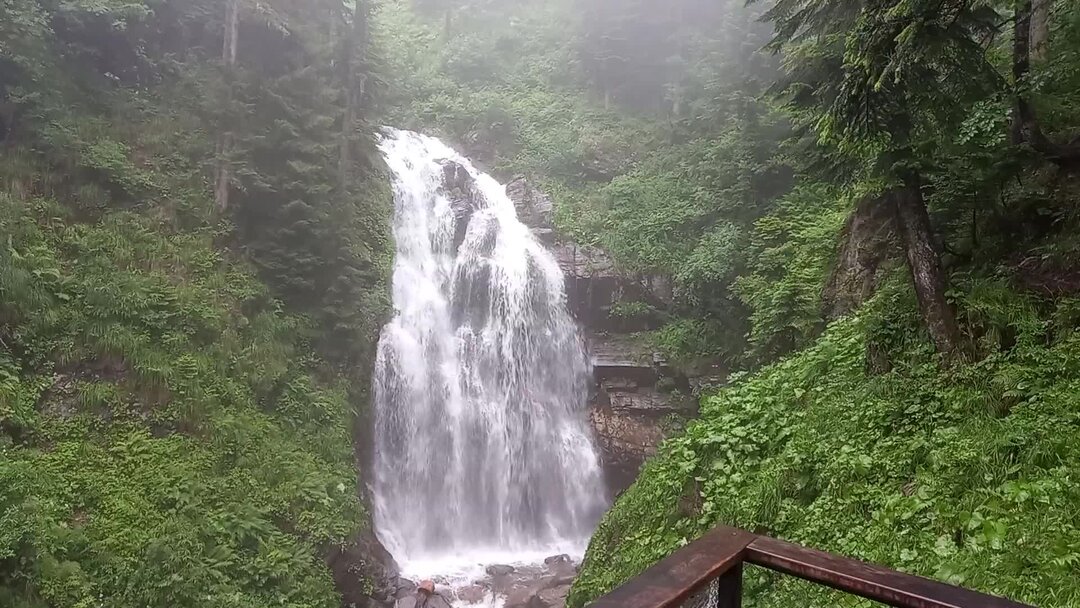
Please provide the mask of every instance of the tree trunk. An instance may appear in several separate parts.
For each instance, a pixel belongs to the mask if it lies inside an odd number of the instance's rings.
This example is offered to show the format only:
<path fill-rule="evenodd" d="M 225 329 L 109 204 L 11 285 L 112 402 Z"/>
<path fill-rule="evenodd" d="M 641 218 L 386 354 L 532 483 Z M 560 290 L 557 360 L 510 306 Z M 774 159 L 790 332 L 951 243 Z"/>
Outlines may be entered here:
<path fill-rule="evenodd" d="M 219 136 L 217 147 L 218 161 L 215 179 L 215 202 L 220 212 L 228 208 L 229 186 L 231 177 L 228 156 L 231 152 L 233 144 L 233 134 L 229 131 L 223 131 Z M 239 9 L 239 0 L 229 0 L 226 7 L 227 12 L 225 30 L 223 38 L 223 46 L 222 59 L 229 79 L 233 77 L 231 73 L 236 64 L 238 35 Z M 229 82 L 228 106 L 232 106 L 232 83 Z"/>
<path fill-rule="evenodd" d="M 1026 93 L 1022 89 L 1025 85 L 1025 81 L 1030 69 L 1030 45 L 1032 0 L 1017 0 L 1015 5 L 1014 20 L 1012 69 L 1013 75 L 1013 83 L 1016 90 L 1016 96 L 1012 121 L 1012 139 L 1014 145 L 1019 145 L 1029 140 L 1027 129 L 1028 123 L 1033 120 L 1033 112 L 1028 101 Z"/>
<path fill-rule="evenodd" d="M 1034 0 L 1032 10 L 1030 32 L 1030 61 L 1039 62 L 1045 59 L 1048 40 L 1049 36 L 1050 16 L 1053 0 Z"/>
<path fill-rule="evenodd" d="M 1025 89 L 1030 70 L 1032 53 L 1031 45 L 1033 6 L 1032 0 L 1016 0 L 1014 14 L 1013 59 L 1013 83 L 1016 90 L 1012 128 L 1013 143 L 1017 145 L 1026 143 L 1049 160 L 1059 165 L 1070 165 L 1080 162 L 1080 139 L 1066 144 L 1060 144 L 1052 141 L 1042 132 L 1033 106 Z M 1051 0 L 1038 0 L 1043 3 Z"/>
<path fill-rule="evenodd" d="M 228 14 L 224 39 L 223 44 L 223 60 L 227 66 L 231 67 L 235 65 L 237 56 L 238 28 L 239 16 L 239 0 L 229 0 L 227 7 Z"/>
<path fill-rule="evenodd" d="M 357 57 L 365 59 L 368 42 L 368 6 L 366 0 L 356 0 L 353 18 L 353 26 L 345 41 L 344 58 L 343 57 L 344 108 L 340 138 L 339 177 L 339 188 L 344 192 L 348 185 L 352 160 L 351 151 L 358 106 L 363 100 L 366 77 L 362 75 L 358 78 L 356 61 Z"/>
<path fill-rule="evenodd" d="M 946 299 L 946 280 L 941 264 L 940 255 L 936 246 L 928 213 L 922 194 L 920 177 L 916 174 L 905 176 L 903 186 L 891 192 L 889 196 L 895 207 L 898 225 L 921 314 L 937 350 L 947 356 L 956 353 L 959 347 L 960 333 L 953 311 Z"/>

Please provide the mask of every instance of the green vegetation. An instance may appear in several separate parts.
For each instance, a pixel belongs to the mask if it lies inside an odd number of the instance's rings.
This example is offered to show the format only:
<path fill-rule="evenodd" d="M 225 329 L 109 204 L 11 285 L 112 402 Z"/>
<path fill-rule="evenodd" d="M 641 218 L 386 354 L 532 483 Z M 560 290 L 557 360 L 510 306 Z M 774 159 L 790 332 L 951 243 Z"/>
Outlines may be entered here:
<path fill-rule="evenodd" d="M 0 398 L 0 605 L 18 607 L 162 606 L 183 607 L 339 606 L 340 597 L 324 558 L 369 529 L 356 474 L 369 372 L 378 328 L 387 311 L 389 193 L 365 122 L 375 87 L 358 85 L 372 70 L 365 45 L 351 40 L 366 22 L 366 13 L 329 2 L 316 11 L 308 3 L 218 1 L 10 1 L 0 2 Z M 227 55 L 230 34 L 238 47 L 234 60 Z"/>
<path fill-rule="evenodd" d="M 1080 563 L 1080 516 L 1076 512 L 1080 435 L 1076 398 L 1080 385 L 1074 298 L 1054 303 L 1013 293 L 1000 283 L 974 283 L 962 306 L 988 328 L 985 359 L 943 372 L 928 342 L 919 332 L 909 285 L 897 279 L 856 315 L 834 323 L 812 346 L 755 374 L 734 379 L 733 386 L 703 400 L 701 417 L 681 436 L 669 441 L 604 519 L 590 545 L 585 567 L 569 602 L 579 606 L 630 577 L 714 525 L 728 524 L 1042 606 L 1080 606 L 1080 592 L 1075 575 Z M 869 603 L 752 568 L 746 581 L 746 604 L 754 606 L 849 606 Z M 871 364 L 867 346 L 886 350 L 888 358 Z M 1006 333 L 1016 342 L 1007 348 L 1000 343 Z M 1040 311 L 1060 319 L 1050 322 Z"/>
<path fill-rule="evenodd" d="M 44 200 L 21 202 L 5 197 L 0 222 L 10 240 L 0 265 L 5 287 L 5 351 L 0 363 L 3 511 L 2 553 L 4 605 L 92 606 L 104 596 L 115 606 L 260 606 L 285 600 L 288 605 L 335 605 L 333 588 L 315 547 L 343 542 L 365 521 L 357 490 L 348 423 L 350 409 L 344 380 L 328 385 L 312 375 L 317 361 L 301 338 L 309 321 L 285 314 L 248 269 L 225 260 L 210 247 L 212 234 L 195 232 L 163 236 L 154 222 L 134 213 L 117 212 L 88 225 L 69 221 L 69 210 Z"/>
<path fill-rule="evenodd" d="M 618 302 L 610 314 L 626 324 L 661 321 L 639 339 L 677 362 L 739 370 L 724 389 L 703 398 L 701 417 L 666 445 L 602 521 L 570 600 L 578 608 L 716 523 L 733 524 L 1045 606 L 1080 606 L 1080 494 L 1080 367 L 1080 216 L 1080 12 L 1072 0 L 760 0 L 384 0 L 378 3 L 320 0 L 0 0 L 0 605 L 22 608 L 113 606 L 336 606 L 343 590 L 323 561 L 330 552 L 369 531 L 357 474 L 375 335 L 387 311 L 389 189 L 374 147 L 374 125 L 382 122 L 438 133 L 501 178 L 523 173 L 554 196 L 561 237 L 607 250 L 624 274 L 670 280 L 674 297 Z M 746 602 L 755 606 L 862 604 L 753 570 Z"/>
<path fill-rule="evenodd" d="M 569 604 L 580 607 L 716 523 L 732 524 L 1045 606 L 1079 606 L 1080 522 L 1075 513 L 1078 454 L 1076 313 L 1080 131 L 1080 11 L 1070 2 L 834 1 L 720 2 L 632 0 L 432 2 L 386 2 L 376 17 L 389 65 L 392 113 L 400 124 L 439 132 L 501 176 L 524 173 L 555 196 L 557 225 L 563 237 L 605 248 L 625 273 L 672 279 L 672 302 L 619 302 L 610 311 L 618 319 L 653 317 L 665 322 L 641 338 L 678 362 L 710 361 L 737 370 L 726 388 L 703 399 L 701 418 L 665 445 L 634 486 L 617 500 L 594 538 Z M 754 570 L 745 602 L 754 606 L 863 605 L 859 602 Z"/>

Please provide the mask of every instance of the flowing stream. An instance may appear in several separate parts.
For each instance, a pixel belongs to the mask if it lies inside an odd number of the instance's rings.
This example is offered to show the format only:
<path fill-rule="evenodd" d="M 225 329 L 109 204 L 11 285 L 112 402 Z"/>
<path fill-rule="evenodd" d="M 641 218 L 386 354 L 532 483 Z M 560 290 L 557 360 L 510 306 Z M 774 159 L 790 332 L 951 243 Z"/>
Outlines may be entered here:
<path fill-rule="evenodd" d="M 490 563 L 526 563 L 557 553 L 580 554 L 604 506 L 603 479 L 584 411 L 591 371 L 578 331 L 566 308 L 563 276 L 555 259 L 519 220 L 503 186 L 435 138 L 388 128 L 379 144 L 393 175 L 395 202 L 394 229 L 396 256 L 393 280 L 394 317 L 381 333 L 374 381 L 375 423 L 374 517 L 379 536 L 409 576 L 451 576 Z"/>

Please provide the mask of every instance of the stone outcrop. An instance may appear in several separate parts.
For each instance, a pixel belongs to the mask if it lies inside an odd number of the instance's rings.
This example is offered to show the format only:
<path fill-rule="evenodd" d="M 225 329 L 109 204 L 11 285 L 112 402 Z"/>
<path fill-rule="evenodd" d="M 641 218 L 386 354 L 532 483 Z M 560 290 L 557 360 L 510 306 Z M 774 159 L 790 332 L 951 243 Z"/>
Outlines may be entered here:
<path fill-rule="evenodd" d="M 635 479 L 642 463 L 655 453 L 657 447 L 672 430 L 679 427 L 684 420 L 696 415 L 696 400 L 691 397 L 690 380 L 650 353 L 640 352 L 629 339 L 608 335 L 590 335 L 589 340 L 596 381 L 596 391 L 591 400 L 590 420 L 596 433 L 610 491 L 616 493 L 628 487 Z"/>
<path fill-rule="evenodd" d="M 617 494 L 632 483 L 645 459 L 652 455 L 665 436 L 695 412 L 696 402 L 691 396 L 691 380 L 667 366 L 650 352 L 641 352 L 627 334 L 656 328 L 661 320 L 655 312 L 671 304 L 673 297 L 671 282 L 662 276 L 645 276 L 622 272 L 606 252 L 597 247 L 570 242 L 552 233 L 552 201 L 520 176 L 507 185 L 507 193 L 515 205 L 519 218 L 552 248 L 566 278 L 566 292 L 570 311 L 586 332 L 587 345 L 593 360 L 595 383 L 590 401 L 590 418 L 600 450 L 610 493 Z M 645 313 L 631 316 L 615 314 L 616 307 L 627 303 L 644 304 Z"/>
<path fill-rule="evenodd" d="M 839 318 L 854 310 L 872 296 L 885 276 L 889 261 L 902 259 L 895 223 L 895 212 L 893 206 L 878 198 L 868 197 L 860 202 L 848 218 L 841 237 L 841 244 L 836 263 L 823 292 L 824 314 L 829 319 Z"/>
<path fill-rule="evenodd" d="M 331 571 L 336 589 L 342 595 L 342 608 L 386 608 L 394 605 L 399 591 L 399 570 L 395 560 L 371 531 L 364 531 L 355 536 L 343 545 L 330 548 L 326 553 L 325 560 Z"/>
<path fill-rule="evenodd" d="M 659 318 L 654 314 L 645 314 L 627 318 L 612 314 L 615 306 L 621 303 L 641 303 L 659 310 L 670 304 L 673 298 L 670 281 L 659 275 L 634 275 L 620 271 L 607 253 L 597 247 L 561 241 L 554 244 L 554 253 L 566 277 L 566 289 L 569 307 L 574 316 L 587 328 L 596 331 L 626 333 L 652 329 L 659 325 Z"/>
<path fill-rule="evenodd" d="M 475 181 L 464 166 L 452 160 L 442 161 L 443 173 L 441 190 L 450 202 L 451 208 L 455 218 L 454 229 L 454 246 L 455 252 L 464 240 L 473 213 L 483 205 L 483 196 L 476 188 Z"/>
<path fill-rule="evenodd" d="M 507 196 L 514 202 L 518 218 L 530 228 L 543 241 L 550 242 L 554 235 L 553 226 L 553 217 L 554 205 L 551 199 L 546 194 L 532 186 L 524 176 L 516 176 L 506 187 Z"/>

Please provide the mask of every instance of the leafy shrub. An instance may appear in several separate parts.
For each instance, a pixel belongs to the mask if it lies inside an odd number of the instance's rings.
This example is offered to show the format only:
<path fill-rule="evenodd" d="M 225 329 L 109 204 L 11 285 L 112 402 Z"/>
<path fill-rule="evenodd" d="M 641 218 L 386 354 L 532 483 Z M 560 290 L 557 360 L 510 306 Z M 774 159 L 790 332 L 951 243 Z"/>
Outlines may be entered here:
<path fill-rule="evenodd" d="M 867 341 L 880 336 L 878 325 L 896 305 L 891 293 L 883 293 L 857 316 L 835 323 L 808 349 L 751 375 L 733 378 L 731 387 L 703 400 L 701 419 L 690 423 L 684 435 L 670 440 L 603 520 L 590 545 L 583 570 L 573 589 L 569 604 L 579 607 L 716 524 L 733 525 L 1038 605 L 1071 606 L 1080 601 L 1080 588 L 1074 574 L 1080 555 L 1080 516 L 1072 506 L 1080 497 L 1072 477 L 1080 464 L 1080 426 L 1076 425 L 1075 395 L 1080 386 L 1079 343 L 1070 336 L 1048 347 L 1037 342 L 1044 329 L 1039 323 L 1020 323 L 1015 347 L 998 349 L 981 361 L 943 370 L 919 333 L 912 302 L 906 302 L 898 331 L 914 339 L 894 339 L 889 348 L 892 370 L 882 373 L 866 369 Z M 748 574 L 747 601 L 756 606 L 833 606 L 840 599 L 787 578 L 752 570 Z M 972 306 L 987 310 L 986 296 L 975 296 Z M 1012 298 L 1013 315 L 1024 310 L 1024 300 Z M 847 597 L 843 605 L 865 604 Z"/>
<path fill-rule="evenodd" d="M 326 546 L 342 542 L 367 521 L 357 490 L 350 429 L 352 408 L 343 388 L 315 379 L 318 362 L 302 339 L 305 320 L 286 315 L 244 264 L 226 260 L 212 248 L 211 233 L 162 234 L 146 216 L 111 212 L 92 225 L 66 224 L 52 214 L 62 212 L 55 204 L 3 198 L 0 207 L 0 230 L 9 237 L 0 256 L 0 516 L 0 596 L 6 605 L 36 605 L 96 606 L 102 596 L 119 606 L 262 606 L 269 604 L 335 607 L 339 602 L 319 553 Z"/>

